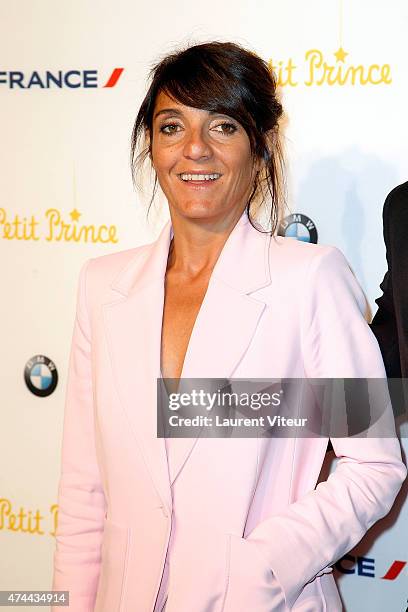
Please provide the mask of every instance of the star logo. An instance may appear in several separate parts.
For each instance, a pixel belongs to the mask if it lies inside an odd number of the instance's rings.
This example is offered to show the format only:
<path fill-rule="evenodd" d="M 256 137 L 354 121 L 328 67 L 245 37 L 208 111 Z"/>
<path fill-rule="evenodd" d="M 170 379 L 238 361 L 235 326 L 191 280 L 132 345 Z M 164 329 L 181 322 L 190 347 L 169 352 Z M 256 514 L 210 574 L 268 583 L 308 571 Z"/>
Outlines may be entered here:
<path fill-rule="evenodd" d="M 80 214 L 75 207 L 70 213 L 69 212 L 72 221 L 78 221 L 80 216 L 81 216 L 81 212 Z"/>
<path fill-rule="evenodd" d="M 344 49 L 340 46 L 338 50 L 334 53 L 335 58 L 336 56 L 336 61 L 344 63 L 345 61 L 345 59 L 348 54 Z"/>

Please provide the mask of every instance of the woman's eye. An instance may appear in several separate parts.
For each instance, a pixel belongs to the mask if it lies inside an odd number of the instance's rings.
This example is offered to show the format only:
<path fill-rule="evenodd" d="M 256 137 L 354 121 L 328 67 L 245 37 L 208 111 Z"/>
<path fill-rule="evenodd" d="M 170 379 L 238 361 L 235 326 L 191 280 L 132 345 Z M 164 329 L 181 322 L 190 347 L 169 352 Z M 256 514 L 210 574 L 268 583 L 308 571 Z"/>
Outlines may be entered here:
<path fill-rule="evenodd" d="M 177 124 L 166 124 L 160 127 L 160 132 L 161 132 L 168 135 L 175 133 L 178 131 L 176 128 L 181 127 Z"/>
<path fill-rule="evenodd" d="M 233 123 L 227 122 L 223 122 L 212 128 L 217 130 L 218 131 L 222 132 L 225 134 L 233 134 L 237 129 L 237 128 Z M 217 128 L 221 128 L 222 129 L 217 129 Z"/>
<path fill-rule="evenodd" d="M 233 123 L 225 121 L 217 125 L 210 129 L 212 129 L 225 135 L 230 135 L 237 131 L 237 127 Z M 183 128 L 179 124 L 169 123 L 170 124 L 165 124 L 160 127 L 160 132 L 166 135 L 171 135 L 179 132 Z"/>

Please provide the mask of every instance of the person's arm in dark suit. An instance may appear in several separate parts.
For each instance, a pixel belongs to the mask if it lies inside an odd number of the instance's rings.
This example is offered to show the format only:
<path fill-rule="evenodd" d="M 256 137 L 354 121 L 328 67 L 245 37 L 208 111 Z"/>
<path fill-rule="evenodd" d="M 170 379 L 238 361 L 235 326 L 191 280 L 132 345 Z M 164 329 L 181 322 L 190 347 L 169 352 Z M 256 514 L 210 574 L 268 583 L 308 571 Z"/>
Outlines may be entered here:
<path fill-rule="evenodd" d="M 388 377 L 401 377 L 401 369 L 398 336 L 397 322 L 395 310 L 393 285 L 392 280 L 393 251 L 390 231 L 392 203 L 395 197 L 395 189 L 387 197 L 384 204 L 383 213 L 383 230 L 388 268 L 380 287 L 384 294 L 376 300 L 378 309 L 371 323 L 371 328 L 376 337 L 380 347 Z"/>

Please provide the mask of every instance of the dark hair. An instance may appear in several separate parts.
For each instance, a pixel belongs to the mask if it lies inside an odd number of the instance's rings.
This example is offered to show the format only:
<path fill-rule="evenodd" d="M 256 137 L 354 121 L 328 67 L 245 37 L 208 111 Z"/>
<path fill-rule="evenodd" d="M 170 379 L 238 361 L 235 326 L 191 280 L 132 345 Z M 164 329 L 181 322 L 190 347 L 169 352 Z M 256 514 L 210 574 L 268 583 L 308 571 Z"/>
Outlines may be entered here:
<path fill-rule="evenodd" d="M 254 53 L 234 43 L 214 41 L 195 45 L 166 56 L 152 68 L 149 74 L 151 84 L 138 112 L 133 128 L 131 142 L 131 161 L 133 184 L 138 186 L 136 176 L 147 156 L 151 155 L 151 141 L 146 145 L 146 133 L 153 134 L 152 125 L 155 102 L 158 94 L 162 91 L 180 103 L 188 106 L 229 115 L 240 123 L 248 135 L 253 156 L 264 161 L 263 168 L 256 177 L 246 210 L 252 224 L 250 213 L 251 202 L 260 197 L 260 204 L 265 205 L 265 196 L 269 193 L 271 202 L 270 217 L 271 229 L 273 233 L 278 225 L 280 207 L 284 199 L 284 164 L 278 122 L 282 114 L 282 107 L 276 95 L 276 80 L 267 63 Z M 157 174 L 149 207 L 154 199 L 157 186 Z M 138 155 L 140 140 L 144 142 L 144 147 Z"/>

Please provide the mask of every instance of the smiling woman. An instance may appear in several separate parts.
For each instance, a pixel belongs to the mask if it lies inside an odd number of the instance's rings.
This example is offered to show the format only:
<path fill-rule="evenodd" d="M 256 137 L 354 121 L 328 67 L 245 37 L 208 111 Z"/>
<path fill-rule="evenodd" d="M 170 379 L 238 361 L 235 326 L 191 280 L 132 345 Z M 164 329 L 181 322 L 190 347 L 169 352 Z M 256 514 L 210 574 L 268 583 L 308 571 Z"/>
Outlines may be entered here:
<path fill-rule="evenodd" d="M 274 76 L 258 56 L 231 43 L 209 43 L 189 48 L 166 58 L 153 69 L 151 85 L 141 106 L 134 125 L 131 151 L 135 182 L 137 171 L 148 158 L 156 174 L 152 200 L 158 182 L 168 202 L 174 236 L 170 245 L 165 280 L 166 287 L 163 313 L 161 371 L 164 377 L 177 379 L 181 376 L 185 357 L 194 325 L 208 287 L 211 274 L 228 236 L 245 209 L 252 224 L 252 207 L 270 205 L 269 215 L 272 232 L 276 227 L 281 197 L 283 162 L 278 129 L 282 108 L 277 98 Z"/>
<path fill-rule="evenodd" d="M 136 186 L 141 185 L 138 177 L 145 160 L 149 158 L 156 172 L 151 204 L 159 182 L 168 199 L 170 207 L 177 202 L 181 205 L 180 195 L 187 210 L 191 205 L 196 213 L 205 217 L 226 213 L 226 208 L 246 207 L 250 220 L 261 206 L 269 208 L 271 230 L 275 231 L 284 192 L 284 167 L 279 124 L 283 109 L 277 96 L 275 76 L 257 55 L 234 44 L 213 42 L 195 46 L 169 56 L 156 65 L 151 72 L 152 82 L 138 113 L 133 130 L 131 153 L 134 182 Z M 179 191 L 180 179 L 185 181 L 196 197 L 199 189 L 202 199 L 189 199 L 190 191 Z M 209 173 L 218 185 L 209 185 Z M 212 189 L 208 192 L 203 189 L 208 186 Z"/>
<path fill-rule="evenodd" d="M 239 123 L 220 114 L 189 107 L 176 102 L 161 91 L 157 98 L 155 114 L 151 134 L 151 158 L 160 184 L 167 197 L 172 216 L 200 219 L 215 222 L 227 216 L 234 217 L 242 212 L 242 205 L 248 201 L 259 164 L 253 162 L 248 134 Z"/>
<path fill-rule="evenodd" d="M 342 606 L 332 573 L 332 565 L 349 551 L 375 521 L 388 513 L 406 473 L 393 427 L 392 410 L 387 402 L 381 419 L 388 427 L 388 438 L 362 431 L 363 438 L 332 437 L 333 450 L 340 459 L 329 479 L 317 485 L 328 443 L 328 437 L 298 437 L 297 433 L 265 438 L 256 434 L 238 438 L 222 420 L 216 439 L 192 436 L 162 438 L 158 433 L 158 388 L 176 390 L 193 379 L 204 379 L 214 393 L 230 379 L 341 378 L 385 378 L 379 347 L 364 318 L 365 298 L 343 255 L 335 248 L 276 237 L 255 219 L 260 207 L 270 215 L 269 229 L 275 230 L 282 197 L 282 159 L 278 126 L 282 112 L 273 75 L 259 56 L 231 42 L 209 42 L 188 48 L 163 58 L 152 70 L 150 87 L 140 107 L 133 129 L 131 151 L 134 182 L 145 160 L 156 172 L 153 198 L 158 182 L 167 199 L 170 217 L 156 242 L 86 261 L 81 272 L 67 386 L 53 589 L 70 591 L 70 612 L 307 612 L 341 612 Z M 288 429 L 292 419 L 277 422 L 279 429 Z"/>

